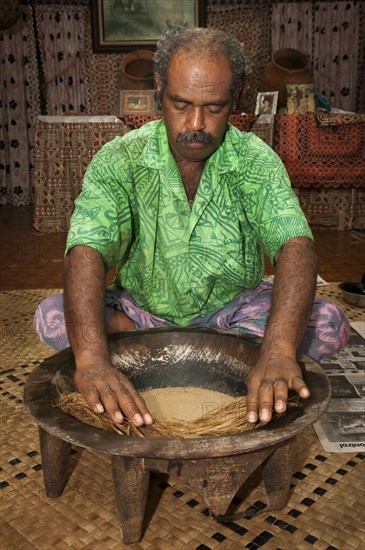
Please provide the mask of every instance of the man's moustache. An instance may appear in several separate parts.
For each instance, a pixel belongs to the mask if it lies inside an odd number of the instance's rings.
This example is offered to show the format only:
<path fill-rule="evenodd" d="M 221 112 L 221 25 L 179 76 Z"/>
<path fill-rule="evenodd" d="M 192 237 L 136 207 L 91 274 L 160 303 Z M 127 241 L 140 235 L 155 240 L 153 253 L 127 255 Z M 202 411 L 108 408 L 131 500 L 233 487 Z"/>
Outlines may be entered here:
<path fill-rule="evenodd" d="M 189 132 L 180 132 L 177 136 L 176 143 L 186 145 L 193 143 L 200 143 L 211 144 L 215 141 L 214 137 L 210 134 L 203 131 L 193 131 Z"/>

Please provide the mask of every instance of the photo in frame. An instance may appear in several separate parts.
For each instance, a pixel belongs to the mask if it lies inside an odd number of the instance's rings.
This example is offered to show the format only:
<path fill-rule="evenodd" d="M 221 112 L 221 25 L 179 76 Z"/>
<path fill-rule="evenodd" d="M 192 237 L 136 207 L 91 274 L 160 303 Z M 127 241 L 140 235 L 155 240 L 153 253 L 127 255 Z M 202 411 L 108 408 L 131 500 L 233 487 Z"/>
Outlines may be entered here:
<path fill-rule="evenodd" d="M 119 90 L 119 114 L 124 115 L 154 115 L 158 113 L 157 90 Z"/>
<path fill-rule="evenodd" d="M 304 114 L 310 112 L 314 112 L 315 108 L 314 88 L 313 84 L 292 84 L 286 85 L 287 95 L 287 108 L 288 114 Z"/>
<path fill-rule="evenodd" d="M 268 92 L 259 92 L 257 95 L 255 114 L 260 115 L 272 115 L 276 114 L 277 109 L 278 95 L 278 91 L 272 91 Z"/>
<path fill-rule="evenodd" d="M 91 12 L 93 51 L 97 53 L 126 52 L 134 49 L 143 48 L 153 49 L 160 36 L 170 28 L 177 25 L 189 27 L 206 25 L 206 0 L 91 0 Z"/>

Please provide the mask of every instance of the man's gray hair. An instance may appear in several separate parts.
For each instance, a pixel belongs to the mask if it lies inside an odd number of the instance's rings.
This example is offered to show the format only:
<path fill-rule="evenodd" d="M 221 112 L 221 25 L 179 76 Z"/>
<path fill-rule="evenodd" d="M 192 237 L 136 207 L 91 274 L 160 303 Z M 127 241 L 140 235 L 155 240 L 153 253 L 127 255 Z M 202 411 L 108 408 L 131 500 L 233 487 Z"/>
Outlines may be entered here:
<path fill-rule="evenodd" d="M 176 27 L 163 34 L 157 44 L 157 48 L 154 57 L 154 75 L 159 77 L 161 85 L 160 98 L 162 95 L 163 91 L 167 84 L 168 76 L 168 71 L 173 55 L 178 52 L 182 52 L 203 58 L 214 59 L 222 57 L 226 58 L 230 65 L 232 73 L 232 80 L 230 89 L 232 96 L 232 101 L 235 105 L 243 85 L 245 70 L 245 58 L 242 46 L 236 38 L 232 35 L 220 30 L 212 28 L 184 28 Z"/>

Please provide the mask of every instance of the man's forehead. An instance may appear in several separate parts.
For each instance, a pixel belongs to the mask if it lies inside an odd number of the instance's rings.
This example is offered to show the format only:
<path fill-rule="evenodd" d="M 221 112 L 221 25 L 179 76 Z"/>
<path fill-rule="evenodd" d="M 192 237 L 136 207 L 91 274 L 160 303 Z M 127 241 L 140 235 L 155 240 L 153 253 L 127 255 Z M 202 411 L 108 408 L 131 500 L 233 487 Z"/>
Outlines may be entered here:
<path fill-rule="evenodd" d="M 225 57 L 218 58 L 204 57 L 198 57 L 190 55 L 185 55 L 181 52 L 177 52 L 173 57 L 170 65 L 168 83 L 172 85 L 172 82 L 181 89 L 191 90 L 195 88 L 201 90 L 205 95 L 210 96 L 218 94 L 223 96 L 230 90 L 232 75 L 231 69 Z"/>

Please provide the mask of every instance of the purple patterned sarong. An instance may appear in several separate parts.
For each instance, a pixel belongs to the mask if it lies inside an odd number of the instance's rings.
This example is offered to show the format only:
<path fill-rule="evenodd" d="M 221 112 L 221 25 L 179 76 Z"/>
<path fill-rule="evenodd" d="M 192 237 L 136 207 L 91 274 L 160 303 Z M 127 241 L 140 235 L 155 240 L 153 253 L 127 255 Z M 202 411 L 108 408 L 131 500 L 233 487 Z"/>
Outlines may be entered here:
<path fill-rule="evenodd" d="M 262 337 L 266 329 L 271 305 L 272 287 L 271 283 L 263 283 L 254 289 L 246 290 L 237 296 L 233 301 L 204 317 L 197 317 L 188 325 L 192 327 L 204 327 L 235 330 Z M 320 360 L 335 353 L 344 347 L 351 331 L 345 314 L 340 307 L 329 301 L 315 298 L 311 316 L 305 333 L 298 351 L 306 354 L 316 360 Z M 41 302 L 35 314 L 34 325 L 36 331 L 42 341 L 57 351 L 64 349 L 69 346 L 63 311 L 63 293 L 50 296 Z M 142 310 L 125 290 L 114 287 L 107 288 L 105 293 L 106 323 L 108 327 L 114 309 L 122 311 L 135 322 L 137 329 L 164 327 L 176 327 L 180 326 Z M 286 337 L 290 338 L 290 325 L 286 329 Z"/>

